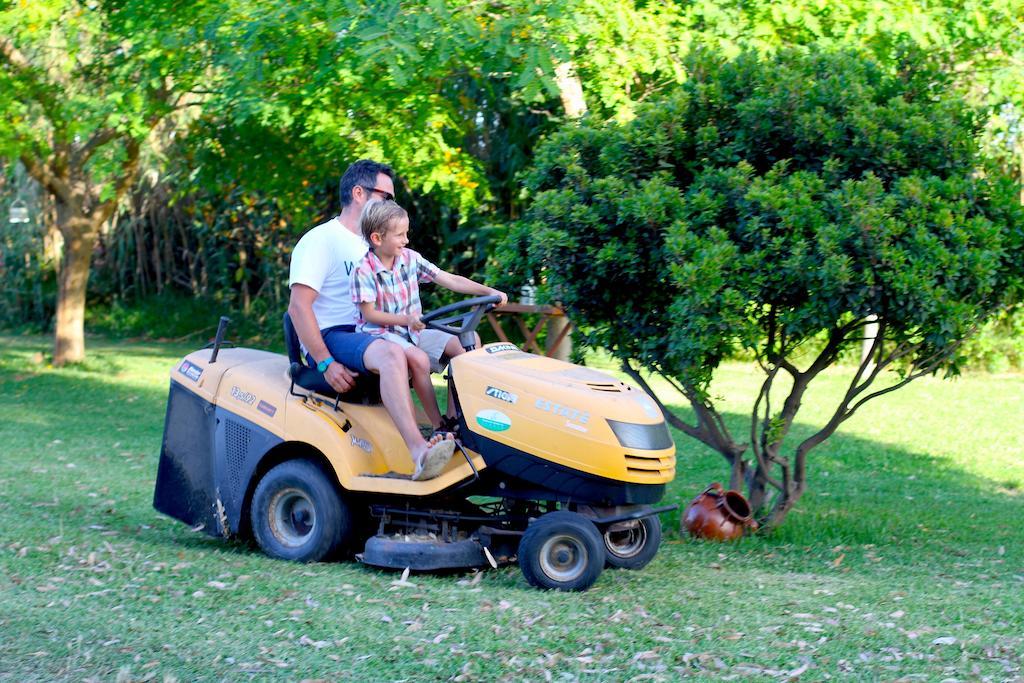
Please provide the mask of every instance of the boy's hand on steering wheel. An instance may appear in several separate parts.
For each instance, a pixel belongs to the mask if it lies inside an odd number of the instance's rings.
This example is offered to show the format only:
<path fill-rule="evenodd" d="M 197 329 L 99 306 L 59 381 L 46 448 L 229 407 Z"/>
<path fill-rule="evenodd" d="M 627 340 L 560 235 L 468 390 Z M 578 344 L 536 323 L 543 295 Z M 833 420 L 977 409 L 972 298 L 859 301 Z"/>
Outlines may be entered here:
<path fill-rule="evenodd" d="M 489 295 L 500 296 L 500 302 L 496 304 L 496 307 L 501 307 L 508 303 L 508 299 L 507 295 L 503 292 L 494 288 L 490 288 Z"/>

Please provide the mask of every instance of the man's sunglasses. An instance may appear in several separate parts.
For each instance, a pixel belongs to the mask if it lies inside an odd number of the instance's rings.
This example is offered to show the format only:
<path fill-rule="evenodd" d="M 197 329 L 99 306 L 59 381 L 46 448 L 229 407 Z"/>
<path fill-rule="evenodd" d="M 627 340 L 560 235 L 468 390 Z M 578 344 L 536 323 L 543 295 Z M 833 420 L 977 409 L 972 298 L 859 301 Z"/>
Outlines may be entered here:
<path fill-rule="evenodd" d="M 367 192 L 371 193 L 375 192 L 380 194 L 386 201 L 394 201 L 395 197 L 394 195 L 384 190 L 371 186 L 367 186 L 362 186 Z"/>

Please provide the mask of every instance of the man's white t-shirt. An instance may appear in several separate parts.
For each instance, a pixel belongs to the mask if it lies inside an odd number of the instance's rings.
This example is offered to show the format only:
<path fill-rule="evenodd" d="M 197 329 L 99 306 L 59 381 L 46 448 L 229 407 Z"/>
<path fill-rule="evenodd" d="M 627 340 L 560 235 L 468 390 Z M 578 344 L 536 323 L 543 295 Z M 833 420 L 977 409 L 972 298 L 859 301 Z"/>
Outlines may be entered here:
<path fill-rule="evenodd" d="M 356 267 L 368 251 L 368 246 L 362 236 L 350 232 L 337 217 L 311 229 L 303 235 L 293 251 L 290 264 L 289 288 L 295 284 L 303 284 L 319 292 L 312 306 L 320 330 L 339 325 L 355 325 L 358 318 L 358 310 L 351 297 L 351 282 Z"/>

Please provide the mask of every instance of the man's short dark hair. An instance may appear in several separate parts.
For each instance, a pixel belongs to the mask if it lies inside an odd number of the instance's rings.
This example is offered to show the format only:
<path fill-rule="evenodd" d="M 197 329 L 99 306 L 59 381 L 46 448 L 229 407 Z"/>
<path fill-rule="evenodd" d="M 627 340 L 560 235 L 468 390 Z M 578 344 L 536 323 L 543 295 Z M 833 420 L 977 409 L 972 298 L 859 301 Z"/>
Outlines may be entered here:
<path fill-rule="evenodd" d="M 352 191 L 354 187 L 359 186 L 372 188 L 376 186 L 378 174 L 383 174 L 395 181 L 394 171 L 387 165 L 367 159 L 362 159 L 351 164 L 344 173 L 339 182 L 339 198 L 342 209 L 352 202 Z"/>

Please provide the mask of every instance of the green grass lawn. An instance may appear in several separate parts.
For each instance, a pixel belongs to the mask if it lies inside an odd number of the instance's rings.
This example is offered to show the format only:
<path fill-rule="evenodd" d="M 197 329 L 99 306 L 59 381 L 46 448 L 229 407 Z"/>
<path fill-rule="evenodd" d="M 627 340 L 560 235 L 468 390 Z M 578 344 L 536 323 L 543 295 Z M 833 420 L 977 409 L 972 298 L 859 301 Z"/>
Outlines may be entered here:
<path fill-rule="evenodd" d="M 43 364 L 48 339 L 0 336 L 0 680 L 456 680 L 674 680 L 687 677 L 731 680 L 1020 680 L 1024 675 L 1024 529 L 1024 375 L 974 375 L 950 382 L 927 378 L 869 405 L 810 457 L 811 489 L 778 532 L 728 545 L 696 542 L 678 534 L 678 513 L 663 516 L 667 538 L 656 560 L 640 572 L 606 571 L 589 593 L 559 594 L 530 590 L 515 566 L 479 574 L 413 575 L 410 586 L 395 582 L 401 577 L 351 563 L 299 565 L 270 560 L 245 543 L 218 541 L 156 513 L 151 506 L 170 366 L 187 348 L 153 344 L 116 345 L 90 339 L 90 360 L 80 367 L 58 371 Z M 675 434 L 680 465 L 666 501 L 684 504 L 711 481 L 727 478 L 724 460 L 681 434 Z M 752 368 L 737 364 L 724 367 L 714 387 L 739 434 L 758 379 Z M 845 373 L 828 373 L 805 401 L 798 431 L 804 435 L 823 421 Z"/>

